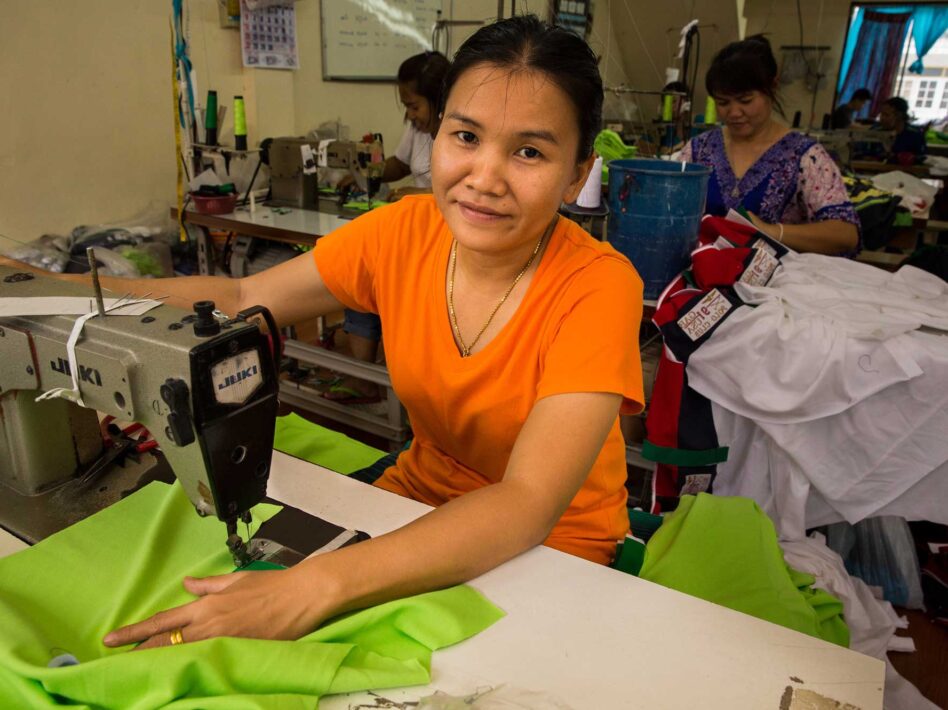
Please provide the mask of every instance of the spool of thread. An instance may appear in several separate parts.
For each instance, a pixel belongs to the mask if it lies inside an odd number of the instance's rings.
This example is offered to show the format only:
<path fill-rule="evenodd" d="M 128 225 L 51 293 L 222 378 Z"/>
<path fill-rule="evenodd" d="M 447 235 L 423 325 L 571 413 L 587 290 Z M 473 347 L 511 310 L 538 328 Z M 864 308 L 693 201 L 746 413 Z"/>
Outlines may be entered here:
<path fill-rule="evenodd" d="M 663 94 L 662 110 L 661 119 L 665 122 L 671 122 L 673 119 L 674 96 L 670 94 Z"/>
<path fill-rule="evenodd" d="M 705 115 L 705 124 L 713 124 L 717 123 L 716 106 L 714 98 L 710 96 L 706 98 Z"/>
<path fill-rule="evenodd" d="M 601 176 L 603 159 L 601 157 L 597 157 L 585 184 L 575 203 L 578 207 L 590 209 L 600 207 L 601 202 L 602 182 Z"/>
<path fill-rule="evenodd" d="M 802 112 L 798 110 L 794 114 L 792 125 L 793 128 L 799 128 L 801 124 L 802 116 Z"/>
<path fill-rule="evenodd" d="M 218 110 L 217 91 L 209 90 L 207 96 L 205 115 L 205 141 L 207 145 L 217 145 L 217 118 Z"/>
<path fill-rule="evenodd" d="M 245 108 L 245 104 L 242 96 L 234 96 L 234 126 L 235 148 L 238 150 L 247 150 L 247 129 Z"/>

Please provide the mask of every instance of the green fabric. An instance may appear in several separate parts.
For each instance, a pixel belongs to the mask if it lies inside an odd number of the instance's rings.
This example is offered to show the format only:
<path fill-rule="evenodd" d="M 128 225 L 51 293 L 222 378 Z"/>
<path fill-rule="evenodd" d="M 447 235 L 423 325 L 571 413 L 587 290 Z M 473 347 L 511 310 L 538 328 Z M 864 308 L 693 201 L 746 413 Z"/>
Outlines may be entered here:
<path fill-rule="evenodd" d="M 385 452 L 313 423 L 291 412 L 288 416 L 277 417 L 274 441 L 274 448 L 282 452 L 346 475 L 370 466 L 384 456 Z"/>
<path fill-rule="evenodd" d="M 925 133 L 925 139 L 927 144 L 943 145 L 948 144 L 948 134 L 929 128 Z"/>
<path fill-rule="evenodd" d="M 624 144 L 619 134 L 609 129 L 603 129 L 594 140 L 594 150 L 597 155 L 603 158 L 602 176 L 602 184 L 608 184 L 608 163 L 613 160 L 620 159 L 627 159 L 635 157 L 638 151 L 637 147 Z"/>
<path fill-rule="evenodd" d="M 639 576 L 640 571 L 644 561 L 646 548 L 645 544 L 640 540 L 630 536 L 626 536 L 623 541 L 618 544 L 616 553 L 611 567 L 615 569 L 634 576 Z"/>
<path fill-rule="evenodd" d="M 663 522 L 663 516 L 632 509 L 628 510 L 631 534 L 647 543 L 648 541 L 661 526 Z"/>
<path fill-rule="evenodd" d="M 353 200 L 344 203 L 342 206 L 343 209 L 347 209 L 359 211 L 368 211 L 389 203 L 381 200 L 372 200 L 371 203 L 366 200 Z"/>
<path fill-rule="evenodd" d="M 907 211 L 900 210 L 895 213 L 895 216 L 892 227 L 911 227 L 914 223 L 914 219 L 911 213 Z"/>
<path fill-rule="evenodd" d="M 646 439 L 642 446 L 642 456 L 647 460 L 672 465 L 692 467 L 712 465 L 726 461 L 728 457 L 729 447 L 721 447 L 704 450 L 689 450 L 670 447 L 659 446 Z"/>
<path fill-rule="evenodd" d="M 222 638 L 132 653 L 125 649 L 108 649 L 100 643 L 106 632 L 192 599 L 180 586 L 183 576 L 227 573 L 234 566 L 224 543 L 224 525 L 215 519 L 198 517 L 179 487 L 153 483 L 128 498 L 26 550 L 0 560 L 0 708 L 46 708 L 66 703 L 85 708 L 313 708 L 323 694 L 426 683 L 430 676 L 430 652 L 475 634 L 501 617 L 503 613 L 469 587 L 458 587 L 385 604 L 335 620 L 296 642 Z M 80 665 L 48 669 L 50 658 L 69 652 L 80 660 Z M 279 508 L 259 505 L 254 517 L 264 520 Z"/>
<path fill-rule="evenodd" d="M 842 615 L 843 604 L 827 592 L 811 588 L 814 577 L 791 569 L 785 563 L 772 522 L 751 499 L 716 496 L 702 493 L 697 496 L 682 496 L 678 508 L 666 516 L 663 523 L 647 543 L 645 562 L 638 576 L 662 585 L 845 647 L 849 646 L 849 632 Z"/>

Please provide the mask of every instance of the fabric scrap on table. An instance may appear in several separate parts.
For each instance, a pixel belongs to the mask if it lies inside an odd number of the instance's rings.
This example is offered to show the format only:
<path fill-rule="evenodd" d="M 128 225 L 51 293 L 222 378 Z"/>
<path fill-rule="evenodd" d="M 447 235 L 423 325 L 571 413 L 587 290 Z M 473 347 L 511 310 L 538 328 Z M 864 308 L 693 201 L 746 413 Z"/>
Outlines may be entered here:
<path fill-rule="evenodd" d="M 313 423 L 294 413 L 276 419 L 274 442 L 275 449 L 292 456 L 346 475 L 362 469 L 371 465 L 384 456 L 386 452 L 367 445 L 349 437 Z"/>

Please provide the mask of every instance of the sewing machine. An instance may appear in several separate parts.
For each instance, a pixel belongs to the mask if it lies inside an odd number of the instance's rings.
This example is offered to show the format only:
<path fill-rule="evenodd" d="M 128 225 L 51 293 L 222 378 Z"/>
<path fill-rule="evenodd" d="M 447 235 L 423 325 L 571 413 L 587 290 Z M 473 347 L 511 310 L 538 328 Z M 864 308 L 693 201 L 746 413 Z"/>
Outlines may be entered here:
<path fill-rule="evenodd" d="M 278 378 L 268 339 L 249 318 L 261 315 L 272 332 L 278 332 L 267 309 L 255 306 L 229 319 L 215 311 L 212 301 L 196 302 L 194 314 L 162 304 L 143 316 L 99 315 L 86 321 L 74 349 L 80 400 L 84 407 L 65 398 L 36 401 L 38 396 L 54 388 L 72 389 L 74 382 L 67 346 L 77 317 L 61 315 L 0 317 L 0 525 L 32 542 L 102 506 L 85 484 L 90 466 L 102 460 L 104 443 L 96 411 L 145 426 L 200 515 L 214 515 L 227 524 L 227 545 L 238 564 L 248 561 L 252 552 L 238 533 L 238 521 L 250 523 L 250 508 L 265 497 L 269 476 L 277 405 Z M 91 287 L 24 273 L 0 266 L 0 297 L 81 296 L 91 299 Z"/>
<path fill-rule="evenodd" d="M 272 139 L 268 150 L 271 179 L 271 195 L 269 203 L 275 206 L 287 206 L 308 209 L 318 209 L 318 168 L 340 169 L 362 174 L 366 177 L 370 198 L 379 191 L 384 165 L 384 152 L 381 134 L 366 134 L 360 142 L 337 140 L 319 140 L 300 137 L 280 137 Z"/>
<path fill-rule="evenodd" d="M 895 137 L 894 131 L 879 130 L 857 125 L 852 127 L 844 129 L 810 130 L 806 133 L 814 138 L 844 167 L 848 167 L 853 159 L 853 153 L 866 152 L 871 145 L 879 145 L 879 152 L 884 155 L 890 151 Z"/>

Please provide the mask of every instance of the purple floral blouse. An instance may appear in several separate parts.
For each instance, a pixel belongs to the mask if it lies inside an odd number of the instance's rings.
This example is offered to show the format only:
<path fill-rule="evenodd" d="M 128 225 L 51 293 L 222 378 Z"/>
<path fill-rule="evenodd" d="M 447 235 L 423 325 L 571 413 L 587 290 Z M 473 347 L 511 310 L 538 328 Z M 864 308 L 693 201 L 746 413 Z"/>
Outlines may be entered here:
<path fill-rule="evenodd" d="M 703 133 L 691 140 L 682 151 L 680 160 L 702 164 L 711 168 L 706 213 L 724 217 L 731 208 L 743 207 L 767 222 L 796 224 L 832 220 L 841 220 L 859 226 L 859 219 L 850 201 L 837 166 L 822 146 L 810 137 L 791 131 L 764 152 L 740 179 L 736 177 L 726 155 L 721 128 Z"/>

